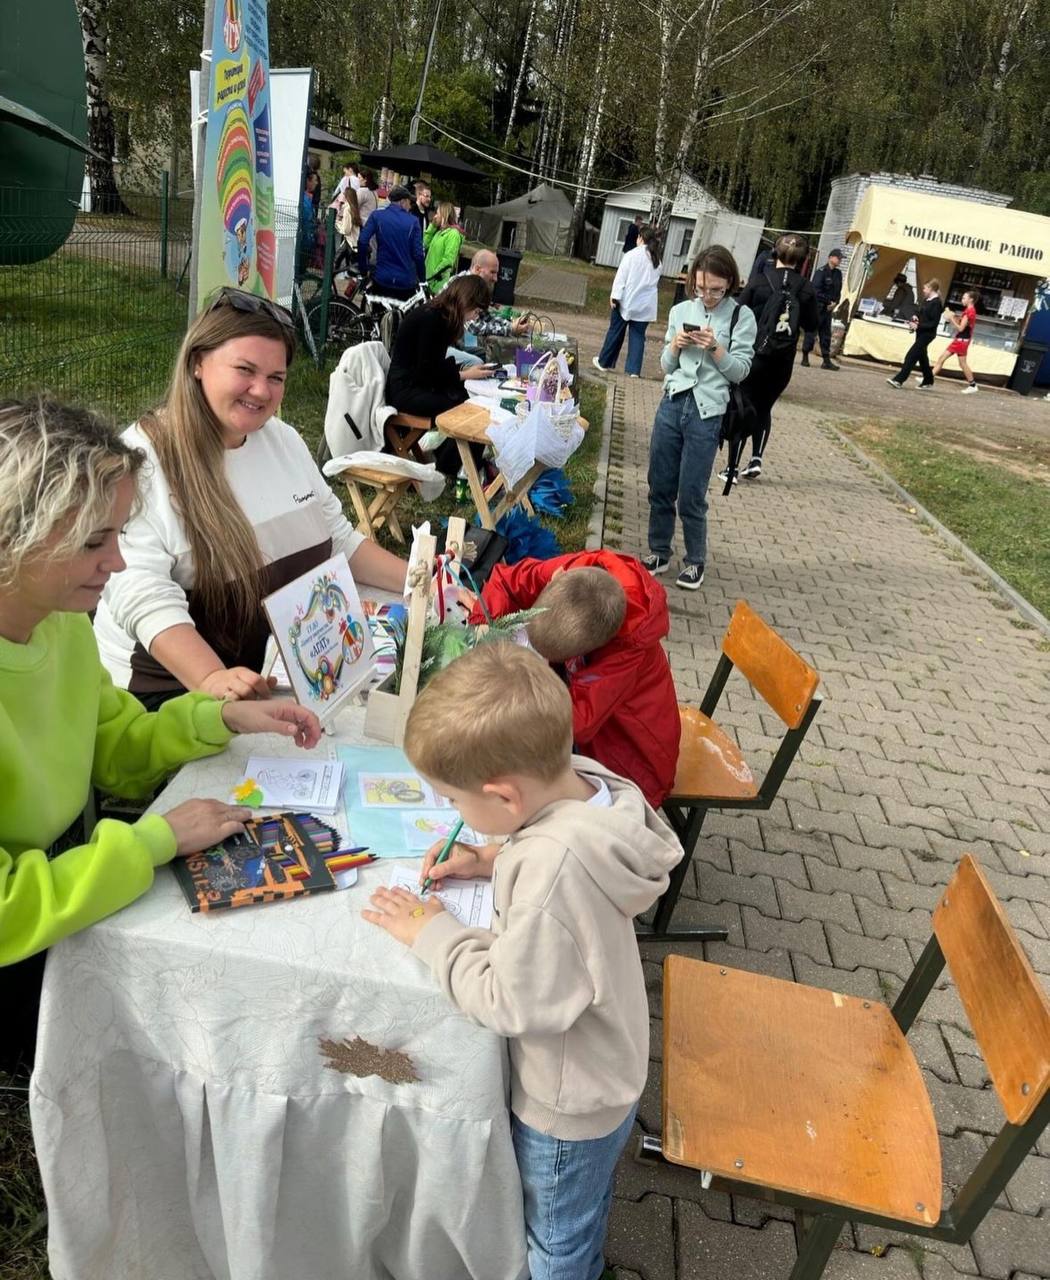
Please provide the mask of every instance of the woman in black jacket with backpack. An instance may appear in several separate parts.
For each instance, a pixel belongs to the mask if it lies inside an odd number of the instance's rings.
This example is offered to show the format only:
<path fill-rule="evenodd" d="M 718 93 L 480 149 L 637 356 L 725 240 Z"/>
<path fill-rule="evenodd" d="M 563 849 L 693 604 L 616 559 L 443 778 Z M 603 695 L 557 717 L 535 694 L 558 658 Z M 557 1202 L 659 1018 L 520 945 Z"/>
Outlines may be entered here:
<path fill-rule="evenodd" d="M 738 302 L 749 307 L 755 314 L 758 329 L 751 371 L 740 388 L 753 412 L 752 458 L 740 474 L 748 480 L 761 477 L 764 451 L 770 435 L 772 408 L 790 381 L 800 332 L 815 330 L 819 320 L 819 309 L 812 283 L 800 276 L 798 269 L 808 254 L 808 241 L 799 234 L 789 233 L 779 237 L 774 247 L 775 264 L 754 275 L 738 297 Z M 728 468 L 719 474 L 723 481 L 728 480 Z"/>

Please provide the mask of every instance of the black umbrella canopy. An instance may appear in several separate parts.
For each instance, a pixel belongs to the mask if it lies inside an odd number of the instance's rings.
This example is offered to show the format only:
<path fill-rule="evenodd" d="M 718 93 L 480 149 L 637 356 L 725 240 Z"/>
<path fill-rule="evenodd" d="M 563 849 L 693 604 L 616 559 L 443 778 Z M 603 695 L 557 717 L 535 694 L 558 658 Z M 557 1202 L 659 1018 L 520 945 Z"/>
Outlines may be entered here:
<path fill-rule="evenodd" d="M 450 153 L 429 144 L 411 144 L 402 146 L 389 147 L 381 151 L 361 152 L 361 162 L 376 167 L 385 166 L 403 174 L 416 175 L 425 173 L 435 177 L 456 181 L 477 181 L 486 179 L 487 175 Z"/>
<path fill-rule="evenodd" d="M 357 142 L 337 136 L 317 126 L 311 125 L 309 132 L 309 148 L 317 150 L 324 150 L 333 152 L 352 151 L 359 151 L 361 144 Z"/>

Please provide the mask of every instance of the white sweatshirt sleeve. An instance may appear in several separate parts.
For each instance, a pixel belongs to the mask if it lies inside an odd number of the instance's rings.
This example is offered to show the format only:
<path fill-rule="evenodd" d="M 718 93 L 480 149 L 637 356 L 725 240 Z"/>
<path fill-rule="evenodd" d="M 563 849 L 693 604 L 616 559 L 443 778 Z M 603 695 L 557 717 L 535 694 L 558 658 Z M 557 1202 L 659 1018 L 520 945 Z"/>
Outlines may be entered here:
<path fill-rule="evenodd" d="M 121 535 L 120 547 L 128 568 L 111 578 L 105 593 L 105 599 L 114 622 L 148 651 L 158 635 L 174 625 L 193 624 L 184 588 L 172 577 L 176 562 L 176 541 L 182 533 L 181 524 L 171 505 L 170 495 L 155 458 L 151 456 L 149 464 L 140 475 L 140 502 Z"/>
<path fill-rule="evenodd" d="M 366 540 L 365 536 L 354 529 L 347 519 L 340 501 L 320 471 L 305 441 L 289 426 L 289 430 L 295 434 L 301 455 L 299 462 L 320 503 L 332 540 L 333 555 L 342 551 L 349 562 L 355 552 Z"/>
<path fill-rule="evenodd" d="M 630 253 L 622 257 L 616 272 L 611 291 L 611 300 L 620 301 L 628 284 L 630 277 Z"/>

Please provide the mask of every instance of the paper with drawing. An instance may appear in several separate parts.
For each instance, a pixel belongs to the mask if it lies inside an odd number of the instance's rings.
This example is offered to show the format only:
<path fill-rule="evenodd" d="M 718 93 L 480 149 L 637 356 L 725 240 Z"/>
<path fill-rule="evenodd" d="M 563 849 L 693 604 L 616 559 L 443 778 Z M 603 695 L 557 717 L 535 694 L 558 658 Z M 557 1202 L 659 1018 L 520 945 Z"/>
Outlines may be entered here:
<path fill-rule="evenodd" d="M 464 926 L 487 929 L 491 927 L 493 911 L 493 890 L 492 881 L 488 879 L 446 880 L 440 889 L 430 890 L 437 895 L 446 909 Z M 418 896 L 420 892 L 419 873 L 418 869 L 402 866 L 392 868 L 389 888 L 402 888 Z"/>

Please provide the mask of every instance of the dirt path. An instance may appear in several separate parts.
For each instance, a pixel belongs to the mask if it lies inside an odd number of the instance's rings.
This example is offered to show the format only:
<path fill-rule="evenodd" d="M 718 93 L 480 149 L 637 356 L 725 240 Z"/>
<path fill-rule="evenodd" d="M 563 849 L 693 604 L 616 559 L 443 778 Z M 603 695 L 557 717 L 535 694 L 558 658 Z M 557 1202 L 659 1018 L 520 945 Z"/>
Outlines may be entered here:
<path fill-rule="evenodd" d="M 807 369 L 798 366 L 783 399 L 785 403 L 816 409 L 828 414 L 857 419 L 905 420 L 921 424 L 935 440 L 984 461 L 990 461 L 1021 474 L 1050 480 L 1050 404 L 1043 399 L 1041 390 L 1027 398 L 999 388 L 982 387 L 977 395 L 963 396 L 959 378 L 942 378 L 935 391 L 921 396 L 909 388 L 895 392 L 884 382 L 892 371 L 890 367 L 850 358 L 842 360 L 839 373 L 822 370 L 818 363 Z M 551 317 L 561 329 L 579 339 L 581 360 L 585 369 L 599 349 L 607 326 L 598 318 L 582 314 L 558 313 Z M 658 379 L 664 327 L 661 321 L 648 326 L 643 378 Z"/>

